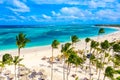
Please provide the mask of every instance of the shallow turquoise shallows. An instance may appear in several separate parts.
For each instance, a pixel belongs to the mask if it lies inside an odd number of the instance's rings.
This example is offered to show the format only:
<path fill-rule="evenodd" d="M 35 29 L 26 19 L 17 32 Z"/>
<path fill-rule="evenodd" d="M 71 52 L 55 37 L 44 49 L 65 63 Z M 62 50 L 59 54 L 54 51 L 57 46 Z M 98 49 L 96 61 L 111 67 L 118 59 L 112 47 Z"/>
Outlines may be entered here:
<path fill-rule="evenodd" d="M 92 37 L 97 36 L 97 34 L 99 29 L 100 28 L 93 25 L 67 25 L 61 26 L 63 25 L 56 26 L 58 25 L 52 26 L 27 26 L 23 25 L 25 26 L 15 25 L 17 26 L 0 26 L 0 50 L 4 50 L 13 49 L 17 48 L 16 43 L 16 35 L 18 35 L 18 33 L 22 32 L 26 34 L 27 36 L 31 41 L 31 42 L 27 44 L 27 47 L 41 46 L 50 45 L 53 40 L 56 39 L 60 41 L 61 42 L 71 41 L 70 40 L 70 36 L 72 35 L 76 35 L 80 38 L 83 39 L 81 38 Z M 117 29 L 109 28 L 105 28 L 105 32 L 107 32 L 104 34 L 107 34 L 117 31 Z"/>

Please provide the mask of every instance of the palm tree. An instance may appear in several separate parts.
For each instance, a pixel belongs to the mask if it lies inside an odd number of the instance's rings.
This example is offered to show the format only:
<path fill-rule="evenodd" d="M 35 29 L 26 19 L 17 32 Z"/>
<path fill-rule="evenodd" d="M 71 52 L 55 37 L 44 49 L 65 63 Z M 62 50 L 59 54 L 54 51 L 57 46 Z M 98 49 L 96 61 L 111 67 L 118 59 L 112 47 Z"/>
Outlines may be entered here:
<path fill-rule="evenodd" d="M 73 49 L 71 47 L 71 43 L 67 43 L 63 45 L 62 46 L 61 51 L 63 54 L 63 61 L 64 59 L 63 68 L 63 80 L 65 80 L 65 68 L 64 70 L 65 64 L 65 58 L 68 58 L 70 54 L 69 51 L 69 50 Z"/>
<path fill-rule="evenodd" d="M 15 80 L 17 80 L 16 70 L 16 66 L 20 64 L 19 63 L 24 59 L 20 58 L 18 57 L 20 56 L 15 56 L 13 60 L 14 67 L 15 71 L 14 69 L 15 76 Z"/>
<path fill-rule="evenodd" d="M 86 45 L 87 48 L 87 43 L 90 42 L 91 39 L 90 38 L 87 38 L 85 39 Z"/>
<path fill-rule="evenodd" d="M 75 52 L 72 50 L 69 51 L 70 56 L 69 54 L 68 60 L 67 58 L 65 62 L 67 63 L 67 78 L 66 76 L 67 80 L 68 80 L 68 77 L 70 73 L 70 68 L 72 67 L 70 67 L 73 62 L 73 60 Z M 68 72 L 68 70 L 69 70 L 69 71 Z"/>
<path fill-rule="evenodd" d="M 7 53 L 3 55 L 2 60 L 3 63 L 6 64 L 10 65 L 13 59 L 11 55 Z"/>
<path fill-rule="evenodd" d="M 91 62 L 93 65 L 96 59 L 94 54 L 91 54 L 89 60 L 89 64 L 90 76 L 90 80 L 91 80 Z"/>
<path fill-rule="evenodd" d="M 26 35 L 22 33 L 19 33 L 16 37 L 16 44 L 18 48 L 18 55 L 20 58 L 20 49 L 25 47 L 28 42 L 30 42 L 30 41 L 27 37 L 26 39 Z M 19 73 L 19 66 L 18 68 L 18 75 Z"/>
<path fill-rule="evenodd" d="M 71 36 L 72 45 L 73 47 L 73 44 L 79 41 L 79 39 L 76 35 L 72 35 L 74 36 Z"/>
<path fill-rule="evenodd" d="M 76 54 L 74 58 L 75 58 L 74 61 L 74 63 L 73 63 L 76 67 L 76 71 L 77 73 L 77 68 L 80 64 L 82 66 L 83 61 L 84 63 L 83 59 Z"/>
<path fill-rule="evenodd" d="M 71 64 L 74 64 L 76 67 L 76 71 L 77 73 L 77 68 L 80 64 L 81 66 L 83 62 L 84 62 L 82 58 L 78 56 L 76 52 L 72 50 L 68 51 L 71 52 L 68 54 L 70 54 L 67 60 L 65 61 L 68 63 L 67 74 L 67 80 L 69 80 L 68 77 L 68 76 L 70 72 L 70 70 L 68 74 L 68 69 Z"/>
<path fill-rule="evenodd" d="M 2 69 L 6 66 L 4 65 L 8 65 L 12 64 L 12 60 L 13 60 L 12 56 L 9 54 L 7 53 L 2 56 L 2 61 L 0 61 L 0 66 L 2 70 L 4 70 Z"/>
<path fill-rule="evenodd" d="M 101 48 L 104 50 L 108 50 L 108 49 L 110 46 L 109 42 L 108 41 L 108 40 L 103 41 L 105 42 L 101 42 Z"/>
<path fill-rule="evenodd" d="M 51 45 L 52 49 L 52 61 L 51 74 L 51 80 L 53 79 L 53 50 L 54 48 L 58 48 L 58 45 L 61 43 L 57 40 L 54 40 Z"/>
<path fill-rule="evenodd" d="M 98 35 L 97 42 L 99 38 L 99 35 L 103 34 L 104 32 L 105 34 L 104 28 L 100 28 L 98 32 Z"/>
<path fill-rule="evenodd" d="M 106 77 L 110 78 L 111 80 L 115 79 L 113 78 L 114 76 L 114 70 L 111 66 L 107 66 L 109 67 L 106 67 L 104 76 L 103 80 L 105 80 Z"/>
<path fill-rule="evenodd" d="M 99 46 L 99 42 L 92 40 L 90 46 L 91 50 L 90 48 L 90 53 L 92 53 L 92 49 L 94 49 L 94 50 Z M 93 50 L 93 52 L 94 52 L 94 51 Z"/>
<path fill-rule="evenodd" d="M 86 38 L 85 40 L 86 44 L 85 51 L 87 51 L 87 43 L 90 42 L 91 39 L 90 38 Z"/>
<path fill-rule="evenodd" d="M 119 67 L 120 65 L 120 55 L 118 54 L 116 54 L 113 56 L 113 60 L 112 61 L 114 65 L 113 67 L 116 68 L 114 67 Z"/>
<path fill-rule="evenodd" d="M 25 47 L 28 42 L 30 42 L 30 41 L 27 37 L 26 39 L 26 35 L 22 33 L 19 33 L 16 37 L 16 44 L 18 48 L 18 56 L 20 56 L 20 49 Z"/>
<path fill-rule="evenodd" d="M 120 44 L 117 43 L 113 45 L 113 51 L 116 52 L 120 52 Z"/>

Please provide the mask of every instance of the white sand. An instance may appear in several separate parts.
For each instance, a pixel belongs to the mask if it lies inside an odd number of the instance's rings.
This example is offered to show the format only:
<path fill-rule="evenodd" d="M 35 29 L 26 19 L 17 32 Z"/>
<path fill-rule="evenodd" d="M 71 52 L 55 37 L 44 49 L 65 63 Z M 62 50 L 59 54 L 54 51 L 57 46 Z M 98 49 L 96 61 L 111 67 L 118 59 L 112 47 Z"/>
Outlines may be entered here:
<path fill-rule="evenodd" d="M 45 69 L 46 73 L 46 74 L 49 78 L 49 80 L 50 80 L 50 78 L 51 68 L 48 66 L 52 66 L 47 62 L 49 60 L 41 60 L 41 58 L 45 57 L 43 56 L 50 57 L 51 57 L 51 46 L 44 46 L 42 47 L 34 47 L 21 49 L 21 57 L 25 58 L 24 59 L 21 63 L 25 65 L 27 67 L 33 69 L 37 68 L 42 69 L 42 68 Z M 63 71 L 62 64 L 58 63 L 55 63 L 54 65 L 54 69 L 55 69 L 53 74 L 54 76 L 53 75 L 54 79 L 52 80 L 62 80 L 63 73 L 61 72 Z M 107 39 L 107 40 L 111 41 L 116 40 L 120 40 L 120 31 L 118 31 L 116 32 L 111 34 L 105 35 L 99 37 L 99 41 L 102 41 Z M 86 77 L 90 78 L 89 77 L 88 72 L 86 73 L 79 68 L 78 69 L 79 72 L 77 72 L 79 78 L 83 78 Z M 17 55 L 17 49 L 13 50 L 0 51 L 0 54 L 1 56 L 6 53 L 9 53 L 13 55 Z M 80 49 L 81 50 L 85 48 L 85 44 L 84 39 L 82 40 L 75 45 L 77 46 L 76 49 Z M 70 76 L 75 73 L 75 68 L 72 68 L 71 73 L 69 76 L 69 80 L 73 80 L 75 79 Z M 54 50 L 54 56 L 58 56 L 56 55 L 61 54 L 60 49 L 61 48 Z M 96 78 L 93 80 L 97 80 L 98 75 L 97 77 L 95 74 L 94 78 Z M 96 39 L 96 37 L 93 37 L 93 39 Z M 100 76 L 103 77 L 103 75 Z M 93 70 L 92 72 L 94 72 Z M 105 79 L 107 80 L 107 78 Z"/>

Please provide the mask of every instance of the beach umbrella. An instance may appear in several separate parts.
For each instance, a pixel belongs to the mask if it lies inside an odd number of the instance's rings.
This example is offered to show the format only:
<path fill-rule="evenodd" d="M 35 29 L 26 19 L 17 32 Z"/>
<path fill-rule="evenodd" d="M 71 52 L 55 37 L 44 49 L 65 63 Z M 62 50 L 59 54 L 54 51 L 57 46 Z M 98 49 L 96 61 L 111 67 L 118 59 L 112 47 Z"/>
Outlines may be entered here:
<path fill-rule="evenodd" d="M 10 70 L 6 70 L 4 73 L 4 75 L 8 75 L 12 72 Z"/>
<path fill-rule="evenodd" d="M 33 78 L 32 79 L 36 77 L 37 72 L 34 70 L 33 70 L 29 76 L 29 78 Z"/>

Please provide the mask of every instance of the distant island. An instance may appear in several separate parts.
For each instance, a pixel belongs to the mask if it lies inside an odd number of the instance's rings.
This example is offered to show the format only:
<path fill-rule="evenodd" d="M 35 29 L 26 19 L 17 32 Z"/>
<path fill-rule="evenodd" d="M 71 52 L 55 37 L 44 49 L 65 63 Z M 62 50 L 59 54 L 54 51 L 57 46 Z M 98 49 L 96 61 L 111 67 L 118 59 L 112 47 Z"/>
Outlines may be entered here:
<path fill-rule="evenodd" d="M 120 24 L 95 24 L 95 26 L 104 26 L 115 27 L 120 27 Z"/>

